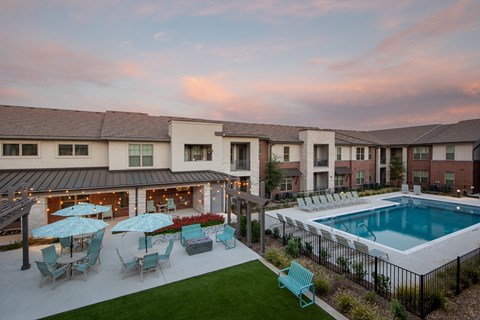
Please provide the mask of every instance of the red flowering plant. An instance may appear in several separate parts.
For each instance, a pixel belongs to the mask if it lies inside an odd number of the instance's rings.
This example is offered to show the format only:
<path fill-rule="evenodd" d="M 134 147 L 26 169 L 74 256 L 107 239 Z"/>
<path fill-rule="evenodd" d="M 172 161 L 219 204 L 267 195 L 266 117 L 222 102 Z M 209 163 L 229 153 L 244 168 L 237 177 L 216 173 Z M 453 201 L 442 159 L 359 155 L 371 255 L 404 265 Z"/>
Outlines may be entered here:
<path fill-rule="evenodd" d="M 200 224 L 202 228 L 205 227 L 222 224 L 224 223 L 225 219 L 223 215 L 209 212 L 209 213 L 190 216 L 178 217 L 178 216 L 173 218 L 173 225 L 154 231 L 149 235 L 155 235 L 172 233 L 181 232 L 183 226 L 194 224 Z"/>

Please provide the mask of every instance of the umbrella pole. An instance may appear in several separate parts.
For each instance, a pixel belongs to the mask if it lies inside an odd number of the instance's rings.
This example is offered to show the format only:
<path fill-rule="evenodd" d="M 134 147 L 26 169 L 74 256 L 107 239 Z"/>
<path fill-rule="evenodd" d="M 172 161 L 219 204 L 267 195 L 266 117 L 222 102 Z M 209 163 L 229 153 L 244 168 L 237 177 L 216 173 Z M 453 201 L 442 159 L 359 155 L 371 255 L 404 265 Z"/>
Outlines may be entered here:
<path fill-rule="evenodd" d="M 147 235 L 145 232 L 145 247 L 146 253 L 148 253 L 147 240 Z"/>
<path fill-rule="evenodd" d="M 71 258 L 73 254 L 73 235 L 71 237 L 70 248 Z"/>

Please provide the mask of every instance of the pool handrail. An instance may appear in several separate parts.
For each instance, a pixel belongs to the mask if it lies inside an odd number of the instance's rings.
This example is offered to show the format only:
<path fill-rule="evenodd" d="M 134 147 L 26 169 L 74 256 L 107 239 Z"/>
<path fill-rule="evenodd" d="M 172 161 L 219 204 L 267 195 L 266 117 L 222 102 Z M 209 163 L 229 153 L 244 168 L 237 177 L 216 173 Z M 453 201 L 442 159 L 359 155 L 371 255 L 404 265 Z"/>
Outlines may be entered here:
<path fill-rule="evenodd" d="M 362 222 L 357 225 L 357 238 L 359 238 L 359 230 L 360 226 L 363 226 L 366 230 L 372 234 L 374 238 L 374 242 L 376 242 L 376 235 L 369 229 L 367 225 L 364 225 L 366 224 Z"/>

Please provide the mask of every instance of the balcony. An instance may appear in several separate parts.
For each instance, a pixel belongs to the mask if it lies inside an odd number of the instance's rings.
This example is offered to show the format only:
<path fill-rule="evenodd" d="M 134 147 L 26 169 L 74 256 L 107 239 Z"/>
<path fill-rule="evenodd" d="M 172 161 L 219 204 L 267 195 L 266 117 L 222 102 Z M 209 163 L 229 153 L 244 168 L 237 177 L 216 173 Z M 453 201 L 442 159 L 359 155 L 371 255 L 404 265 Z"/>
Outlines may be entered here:
<path fill-rule="evenodd" d="M 329 166 L 328 159 L 316 159 L 315 157 L 314 162 L 314 166 L 317 167 L 327 167 Z"/>
<path fill-rule="evenodd" d="M 249 171 L 250 169 L 250 160 L 236 160 L 230 163 L 230 171 Z"/>

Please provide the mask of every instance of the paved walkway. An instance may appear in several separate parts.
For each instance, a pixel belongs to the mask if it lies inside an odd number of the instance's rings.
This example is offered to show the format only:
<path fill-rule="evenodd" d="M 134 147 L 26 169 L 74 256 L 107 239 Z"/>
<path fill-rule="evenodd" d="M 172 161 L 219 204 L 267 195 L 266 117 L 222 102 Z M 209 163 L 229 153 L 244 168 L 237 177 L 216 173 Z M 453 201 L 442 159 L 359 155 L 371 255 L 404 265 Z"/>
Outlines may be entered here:
<path fill-rule="evenodd" d="M 171 264 L 170 268 L 162 263 L 162 268 L 157 277 L 155 273 L 149 272 L 144 275 L 144 281 L 140 282 L 139 273 L 131 272 L 123 281 L 120 272 L 121 265 L 115 249 L 119 249 L 124 256 L 130 256 L 137 251 L 138 238 L 142 233 L 111 234 L 109 226 L 106 231 L 100 256 L 102 264 L 98 266 L 98 274 L 93 271 L 88 273 L 86 282 L 83 281 L 83 276 L 78 276 L 72 280 L 59 282 L 55 289 L 51 290 L 52 282 L 45 279 L 42 288 L 37 287 L 40 276 L 34 260 L 42 260 L 40 249 L 46 246 L 36 246 L 30 248 L 30 260 L 32 265 L 29 270 L 19 271 L 22 264 L 22 253 L 21 249 L 4 252 L 0 252 L 0 319 L 35 319 L 99 302 L 203 274 L 258 259 L 261 257 L 238 241 L 236 249 L 226 250 L 221 243 L 213 243 L 213 251 L 189 256 L 177 239 L 170 257 Z M 156 244 L 161 250 L 167 246 L 167 242 Z M 215 235 L 209 235 L 213 240 Z M 59 252 L 59 243 L 56 250 Z"/>

